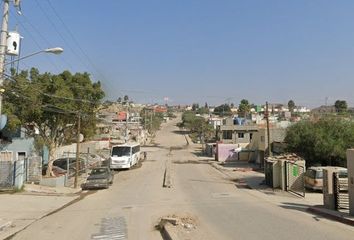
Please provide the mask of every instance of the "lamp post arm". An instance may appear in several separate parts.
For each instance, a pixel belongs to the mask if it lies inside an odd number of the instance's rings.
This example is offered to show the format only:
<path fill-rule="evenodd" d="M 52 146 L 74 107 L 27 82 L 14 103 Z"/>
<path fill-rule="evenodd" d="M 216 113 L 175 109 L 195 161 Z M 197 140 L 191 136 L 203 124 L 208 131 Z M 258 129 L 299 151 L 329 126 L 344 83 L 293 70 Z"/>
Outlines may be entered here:
<path fill-rule="evenodd" d="M 33 56 L 39 54 L 46 51 L 43 50 L 41 51 L 39 51 L 23 57 L 21 57 L 15 60 L 8 62 L 7 62 L 3 65 L 6 66 L 19 61 Z"/>

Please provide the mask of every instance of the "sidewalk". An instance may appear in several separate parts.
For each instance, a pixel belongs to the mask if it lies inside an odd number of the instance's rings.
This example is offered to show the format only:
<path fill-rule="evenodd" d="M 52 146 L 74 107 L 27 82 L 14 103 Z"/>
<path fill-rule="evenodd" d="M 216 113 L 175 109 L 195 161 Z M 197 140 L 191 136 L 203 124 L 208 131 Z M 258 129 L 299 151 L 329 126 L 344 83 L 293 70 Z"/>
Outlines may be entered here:
<path fill-rule="evenodd" d="M 25 191 L 19 193 L 9 194 L 0 194 L 0 239 L 5 239 L 13 235 L 22 230 L 34 222 L 48 215 L 61 208 L 80 197 L 81 189 L 65 188 L 52 188 L 43 186 L 27 184 L 25 187 Z"/>
<path fill-rule="evenodd" d="M 217 162 L 209 160 L 212 166 L 217 169 L 223 174 L 227 176 L 230 180 L 234 181 L 237 188 L 249 189 L 258 191 L 252 193 L 265 200 L 273 203 L 283 208 L 292 209 L 303 211 L 319 216 L 353 226 L 354 226 L 354 216 L 349 216 L 348 211 L 337 211 L 323 208 L 323 194 L 318 192 L 306 192 L 305 197 L 303 198 L 279 189 L 272 189 L 264 184 L 264 172 L 258 171 L 258 166 L 256 165 L 245 162 L 233 162 L 225 164 L 221 164 Z"/>

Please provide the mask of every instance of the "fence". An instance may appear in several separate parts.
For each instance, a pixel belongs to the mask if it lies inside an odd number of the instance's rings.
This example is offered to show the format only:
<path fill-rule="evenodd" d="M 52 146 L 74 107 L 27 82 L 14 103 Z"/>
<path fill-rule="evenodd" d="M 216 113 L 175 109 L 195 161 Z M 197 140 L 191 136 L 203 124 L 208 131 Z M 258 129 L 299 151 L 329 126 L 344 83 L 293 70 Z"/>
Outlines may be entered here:
<path fill-rule="evenodd" d="M 40 157 L 28 157 L 25 162 L 26 166 L 26 181 L 32 183 L 38 183 L 41 181 L 42 175 L 42 158 Z"/>
<path fill-rule="evenodd" d="M 4 189 L 21 188 L 25 182 L 32 182 L 39 183 L 41 179 L 42 175 L 42 157 L 29 157 L 23 160 L 14 161 L 4 160 L 0 161 L 0 189 Z"/>
<path fill-rule="evenodd" d="M 12 188 L 14 185 L 14 162 L 12 161 L 0 161 L 0 188 L 3 189 Z"/>
<path fill-rule="evenodd" d="M 333 173 L 333 190 L 335 205 L 335 209 L 338 210 L 345 209 L 349 209 L 349 203 L 348 184 L 348 178 L 340 178 L 339 174 L 338 172 L 334 172 L 336 173 Z"/>
<path fill-rule="evenodd" d="M 77 165 L 76 156 L 76 152 L 67 152 L 63 152 L 59 158 L 55 160 L 54 165 L 66 170 L 65 186 L 70 187 L 74 185 L 74 181 L 76 173 Z M 89 172 L 91 168 L 99 166 L 103 163 L 104 158 L 97 154 L 96 150 L 95 153 L 85 152 L 87 153 L 80 153 L 79 158 L 78 167 L 78 171 L 79 181 L 86 179 Z"/>

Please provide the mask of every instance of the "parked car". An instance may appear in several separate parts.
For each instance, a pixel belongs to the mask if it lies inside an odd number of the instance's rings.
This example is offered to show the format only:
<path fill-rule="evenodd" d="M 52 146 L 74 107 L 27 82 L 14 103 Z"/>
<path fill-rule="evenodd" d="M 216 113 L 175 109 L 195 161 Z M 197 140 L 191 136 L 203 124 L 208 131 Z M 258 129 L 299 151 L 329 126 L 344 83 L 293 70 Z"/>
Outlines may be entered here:
<path fill-rule="evenodd" d="M 105 167 L 95 167 L 97 168 L 93 168 L 88 177 L 85 183 L 81 185 L 82 190 L 101 188 L 105 188 L 107 189 L 113 182 L 114 175 L 110 169 L 111 168 Z"/>
<path fill-rule="evenodd" d="M 56 171 L 61 174 L 63 174 L 62 170 L 66 172 L 64 174 L 68 172 L 70 176 L 74 175 L 76 172 L 76 157 L 66 157 L 68 158 L 63 158 L 55 159 L 53 162 L 53 171 L 56 176 L 57 176 Z M 79 173 L 82 173 L 85 169 L 85 160 L 81 158 L 79 158 Z M 47 169 L 48 165 L 48 164 L 46 164 L 42 166 L 42 173 L 44 176 Z"/>
<path fill-rule="evenodd" d="M 52 170 L 55 176 L 61 176 L 66 174 L 67 172 L 67 171 L 59 167 L 55 166 L 54 167 L 53 165 Z M 46 163 L 44 166 L 43 164 L 42 170 L 42 174 L 43 176 L 46 175 L 47 170 L 48 166 Z"/>
<path fill-rule="evenodd" d="M 304 179 L 305 183 L 305 186 L 307 189 L 318 190 L 322 191 L 323 187 L 323 169 L 330 168 L 330 166 L 321 166 L 319 167 L 310 167 L 306 170 Z M 347 184 L 344 184 L 348 182 L 347 174 L 347 170 L 346 168 L 338 167 L 334 167 L 335 169 L 338 173 L 339 180 L 343 186 L 347 186 Z"/>

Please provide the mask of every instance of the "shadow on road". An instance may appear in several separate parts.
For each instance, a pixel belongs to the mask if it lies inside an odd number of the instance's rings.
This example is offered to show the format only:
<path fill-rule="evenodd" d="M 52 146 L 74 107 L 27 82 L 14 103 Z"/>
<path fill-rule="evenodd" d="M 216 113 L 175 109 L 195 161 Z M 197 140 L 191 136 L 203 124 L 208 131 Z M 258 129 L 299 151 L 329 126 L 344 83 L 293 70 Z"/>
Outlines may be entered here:
<path fill-rule="evenodd" d="M 184 130 L 175 130 L 173 131 L 172 132 L 179 135 L 185 135 L 190 133 L 190 131 Z"/>

